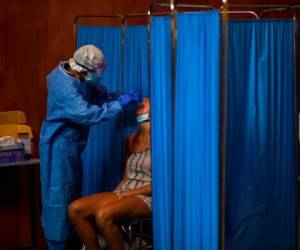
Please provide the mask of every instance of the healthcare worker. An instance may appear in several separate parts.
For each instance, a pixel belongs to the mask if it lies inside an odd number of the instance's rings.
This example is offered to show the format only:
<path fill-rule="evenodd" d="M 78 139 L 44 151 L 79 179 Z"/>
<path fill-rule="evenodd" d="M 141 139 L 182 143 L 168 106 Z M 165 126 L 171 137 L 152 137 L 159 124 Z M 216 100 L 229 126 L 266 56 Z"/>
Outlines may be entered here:
<path fill-rule="evenodd" d="M 42 205 L 42 215 L 41 220 L 49 250 L 67 249 L 67 241 L 71 236 L 73 231 L 67 216 L 67 208 L 70 203 L 81 196 L 82 174 L 81 154 L 86 144 L 90 125 L 98 124 L 102 121 L 109 120 L 115 116 L 130 104 L 139 101 L 139 94 L 134 90 L 122 95 L 114 93 L 108 93 L 107 89 L 99 83 L 104 66 L 104 56 L 101 50 L 92 45 L 86 45 L 76 50 L 72 58 L 67 62 L 61 62 L 47 77 L 48 98 L 47 111 L 47 115 L 42 125 L 40 139 L 41 177 Z"/>

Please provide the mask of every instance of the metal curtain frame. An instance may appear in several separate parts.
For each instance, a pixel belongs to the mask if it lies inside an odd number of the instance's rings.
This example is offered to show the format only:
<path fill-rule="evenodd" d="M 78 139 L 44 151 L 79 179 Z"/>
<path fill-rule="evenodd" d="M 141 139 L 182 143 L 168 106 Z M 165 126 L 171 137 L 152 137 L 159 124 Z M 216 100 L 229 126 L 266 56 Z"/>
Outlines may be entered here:
<path fill-rule="evenodd" d="M 225 229 L 226 195 L 226 146 L 227 138 L 226 134 L 227 128 L 227 85 L 228 47 L 228 23 L 229 17 L 228 2 L 223 0 L 223 4 L 220 9 L 221 9 L 222 20 L 226 20 L 221 22 L 220 41 L 221 39 L 220 52 L 221 52 L 220 69 L 221 76 L 220 87 L 221 87 L 219 100 L 220 104 L 220 132 L 219 141 L 220 145 L 219 147 L 220 151 L 219 156 L 220 160 L 219 193 L 220 197 L 219 214 L 219 250 L 225 250 Z M 256 13 L 248 12 L 253 15 L 254 15 L 256 19 L 260 19 L 254 14 Z"/>
<path fill-rule="evenodd" d="M 219 193 L 220 191 L 219 220 L 219 249 L 225 249 L 225 175 L 226 171 L 225 164 L 226 140 L 226 74 L 226 70 L 224 67 L 220 67 L 221 73 L 221 81 L 220 102 L 220 106 L 221 110 L 220 115 L 221 126 L 220 135 L 220 160 L 221 158 L 220 167 L 221 165 L 220 174 L 220 184 Z M 175 98 L 175 79 L 176 51 L 177 35 L 176 24 L 177 22 L 176 17 L 177 11 L 176 7 L 189 8 L 193 8 L 199 10 L 199 9 L 206 10 L 218 10 L 213 7 L 208 5 L 177 5 L 172 0 L 170 4 L 159 4 L 157 3 L 151 6 L 149 11 L 151 16 L 164 15 L 171 15 L 172 46 L 172 83 L 173 87 L 172 92 L 172 102 L 174 108 Z M 229 11 L 226 4 L 224 4 L 222 10 L 220 13 L 225 16 L 229 14 L 249 14 L 255 17 L 255 19 L 259 19 L 259 16 L 255 12 L 251 11 Z M 227 45 L 227 39 L 222 39 L 221 43 L 222 47 L 222 63 L 220 62 L 221 65 L 226 65 L 227 51 L 226 47 Z M 155 7 L 169 7 L 172 13 L 154 13 Z M 227 25 L 222 30 L 222 38 L 227 37 Z M 187 13 L 194 12 L 196 11 L 183 11 L 182 13 Z M 174 111 L 173 109 L 172 119 L 174 119 Z M 174 149 L 170 151 L 174 154 Z M 173 161 L 171 164 L 174 165 Z M 174 147 L 174 142 L 172 144 Z M 171 157 L 172 159 L 175 157 Z"/>
<path fill-rule="evenodd" d="M 268 12 L 272 12 L 277 11 L 275 12 L 290 11 L 293 15 L 294 9 L 298 6 L 286 5 L 258 5 L 260 4 L 255 5 L 254 3 L 254 5 L 248 4 L 250 5 L 244 4 L 246 5 L 229 4 L 228 7 L 229 9 L 233 8 L 234 9 L 262 9 L 262 11 L 258 14 L 261 18 L 262 16 L 262 15 Z"/>
<path fill-rule="evenodd" d="M 257 19 L 259 19 L 259 17 L 254 11 L 244 10 L 239 11 L 235 10 L 232 11 L 227 8 L 225 11 L 224 6 L 223 4 L 219 9 L 214 7 L 210 5 L 206 5 L 188 4 L 174 4 L 174 9 L 176 9 L 176 12 L 185 13 L 192 13 L 196 11 L 211 10 L 220 10 L 220 14 L 224 14 L 224 11 L 229 14 L 248 14 L 253 16 Z M 160 13 L 162 12 L 154 13 L 155 8 L 162 7 L 169 7 L 172 11 L 172 4 L 164 3 L 155 3 L 150 6 L 149 11 L 151 14 L 152 15 L 156 16 L 157 15 L 171 15 L 172 13 L 171 11 L 169 12 L 165 13 L 167 12 Z M 187 8 L 196 9 L 198 10 L 184 11 L 179 11 L 180 8 Z"/>
<path fill-rule="evenodd" d="M 297 63 L 297 50 L 298 50 L 296 41 L 297 25 L 297 20 L 296 9 L 300 9 L 300 5 L 291 6 L 289 5 L 239 5 L 229 4 L 228 1 L 223 1 L 223 5 L 218 9 L 208 5 L 186 4 L 177 4 L 177 0 L 169 0 L 169 3 L 155 3 L 150 6 L 147 14 L 115 15 L 78 15 L 74 20 L 74 47 L 76 50 L 77 42 L 77 26 L 80 18 L 118 18 L 121 20 L 122 36 L 122 66 L 124 61 L 124 36 L 128 18 L 141 17 L 148 16 L 148 21 L 147 25 L 148 31 L 148 68 L 150 88 L 151 89 L 151 25 L 151 21 L 150 20 L 152 16 L 171 16 L 172 50 L 172 103 L 174 108 L 175 98 L 175 84 L 177 29 L 176 13 L 192 13 L 197 11 L 210 10 L 219 10 L 223 20 L 229 20 L 228 14 L 248 14 L 252 16 L 257 20 L 260 20 L 264 14 L 272 12 L 282 12 L 291 11 L 294 26 L 293 30 L 294 56 L 294 70 L 293 68 L 295 83 L 295 106 L 296 114 L 298 114 L 298 109 L 297 105 L 298 101 L 297 92 L 297 73 L 296 69 Z M 227 42 L 228 28 L 225 21 L 222 28 L 221 43 L 222 54 L 221 57 L 221 85 L 220 102 L 221 106 L 220 153 L 220 163 L 221 167 L 220 172 L 220 219 L 219 246 L 221 250 L 225 250 L 225 192 L 226 188 L 225 184 L 226 170 L 225 158 L 226 148 L 226 100 L 227 96 L 226 89 L 226 79 Z M 155 9 L 160 7 L 169 7 L 169 12 L 159 12 L 155 13 Z M 243 9 L 262 9 L 258 15 L 255 11 L 245 10 Z M 181 8 L 188 9 L 188 8 L 193 9 L 190 11 L 180 11 Z M 298 130 L 298 116 L 296 119 L 296 130 Z M 123 66 L 122 68 L 122 88 L 123 86 Z M 172 119 L 174 119 L 174 111 L 172 108 Z M 299 225 L 297 225 L 297 239 L 298 237 Z M 297 206 L 299 210 L 299 202 L 297 198 Z M 297 245 L 299 245 L 299 238 L 297 241 Z M 298 212 L 296 217 L 300 217 Z M 297 165 L 299 164 L 297 156 Z M 174 153 L 174 149 L 170 152 Z M 297 169 L 297 176 L 299 175 Z M 174 162 L 171 163 L 173 166 Z"/>
<path fill-rule="evenodd" d="M 226 162 L 225 158 L 226 148 L 226 100 L 227 96 L 226 87 L 227 78 L 226 80 L 227 50 L 227 42 L 228 28 L 225 21 L 225 24 L 222 28 L 222 36 L 221 42 L 222 46 L 221 81 L 221 91 L 220 95 L 221 99 L 220 101 L 221 107 L 221 131 L 220 140 L 221 144 L 220 149 L 221 164 L 220 185 L 220 219 L 219 246 L 221 250 L 225 249 L 225 191 L 226 187 L 225 183 L 226 171 Z M 297 108 L 297 89 L 296 58 L 297 53 L 296 38 L 296 33 L 297 29 L 295 8 L 300 8 L 300 6 L 278 5 L 230 5 L 227 1 L 223 1 L 223 5 L 219 9 L 225 20 L 229 20 L 228 14 L 249 14 L 254 16 L 259 21 L 265 13 L 274 12 L 290 11 L 292 14 L 293 23 L 294 61 L 294 70 L 293 68 L 295 87 L 295 108 L 296 114 L 298 113 Z M 163 15 L 171 15 L 172 46 L 172 84 L 175 88 L 175 70 L 176 60 L 175 56 L 177 36 L 176 23 L 176 14 L 179 7 L 186 8 L 202 9 L 215 10 L 212 6 L 206 5 L 184 5 L 176 4 L 176 0 L 170 0 L 170 4 L 164 3 L 156 3 L 151 5 L 149 10 L 150 16 Z M 244 11 L 230 10 L 230 8 L 259 8 L 263 9 L 259 15 L 254 11 Z M 158 7 L 170 7 L 170 13 L 162 13 L 155 14 L 153 10 Z M 172 91 L 172 101 L 174 105 L 175 95 L 174 88 Z M 298 117 L 296 120 L 296 129 L 298 129 Z M 296 239 L 298 234 L 299 226 L 297 226 Z M 194 11 L 184 11 L 183 13 L 196 12 Z M 174 110 L 172 117 L 174 120 Z M 296 163 L 298 165 L 298 158 Z M 173 148 L 172 152 L 174 152 Z"/>

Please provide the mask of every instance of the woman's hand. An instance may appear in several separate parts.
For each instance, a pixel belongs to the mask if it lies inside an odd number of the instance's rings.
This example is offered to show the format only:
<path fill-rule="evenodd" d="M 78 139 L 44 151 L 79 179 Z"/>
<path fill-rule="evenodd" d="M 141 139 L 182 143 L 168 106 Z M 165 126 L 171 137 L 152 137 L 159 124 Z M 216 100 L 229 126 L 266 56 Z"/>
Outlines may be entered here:
<path fill-rule="evenodd" d="M 117 193 L 118 199 L 121 199 L 127 196 L 144 195 L 150 195 L 151 197 L 151 193 L 152 189 L 151 184 L 147 184 L 149 185 L 146 185 L 142 187 L 130 190 L 122 193 L 120 192 Z"/>
<path fill-rule="evenodd" d="M 129 192 L 125 192 L 121 193 L 122 192 L 118 193 L 117 194 L 118 200 L 119 200 L 127 196 L 130 196 Z"/>

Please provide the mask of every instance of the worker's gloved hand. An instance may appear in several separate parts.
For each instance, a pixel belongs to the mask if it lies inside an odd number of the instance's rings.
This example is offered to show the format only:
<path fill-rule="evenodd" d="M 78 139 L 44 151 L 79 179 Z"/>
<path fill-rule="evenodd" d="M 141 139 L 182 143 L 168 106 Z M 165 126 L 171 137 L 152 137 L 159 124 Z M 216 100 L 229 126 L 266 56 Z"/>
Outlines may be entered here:
<path fill-rule="evenodd" d="M 120 96 L 118 100 L 123 108 L 127 107 L 130 104 L 134 103 L 138 103 L 140 100 L 140 94 L 138 92 L 134 91 L 129 91 L 129 92 L 124 94 Z"/>

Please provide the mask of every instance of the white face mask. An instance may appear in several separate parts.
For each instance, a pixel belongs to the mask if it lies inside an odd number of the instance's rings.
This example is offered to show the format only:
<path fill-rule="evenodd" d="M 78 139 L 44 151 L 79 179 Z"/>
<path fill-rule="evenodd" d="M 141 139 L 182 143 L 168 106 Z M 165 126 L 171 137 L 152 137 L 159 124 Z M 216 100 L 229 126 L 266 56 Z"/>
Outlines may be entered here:
<path fill-rule="evenodd" d="M 149 113 L 144 113 L 146 114 L 139 115 L 135 118 L 137 118 L 137 122 L 140 123 L 147 121 L 151 120 L 150 119 L 150 117 Z"/>

